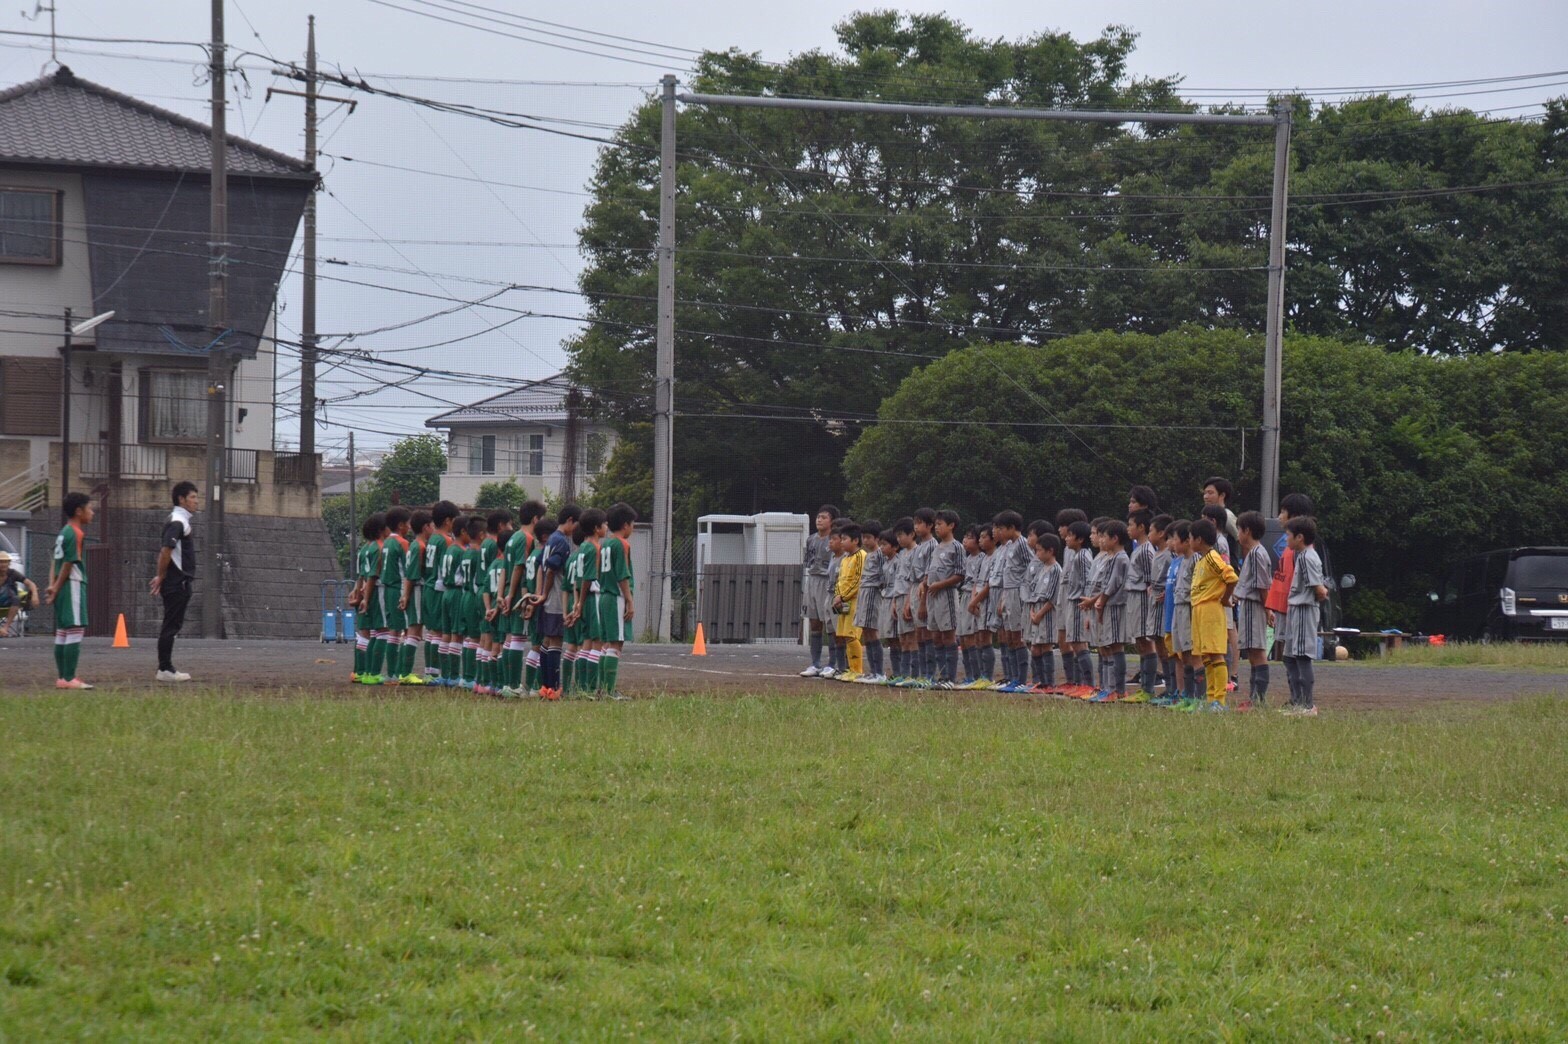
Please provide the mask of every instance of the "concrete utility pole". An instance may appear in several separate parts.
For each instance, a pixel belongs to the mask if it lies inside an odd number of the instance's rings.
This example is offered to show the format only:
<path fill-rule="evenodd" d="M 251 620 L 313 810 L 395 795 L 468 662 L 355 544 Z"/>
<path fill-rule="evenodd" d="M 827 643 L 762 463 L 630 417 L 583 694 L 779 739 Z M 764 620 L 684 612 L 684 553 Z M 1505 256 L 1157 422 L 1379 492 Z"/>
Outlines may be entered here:
<path fill-rule="evenodd" d="M 676 119 L 676 77 L 668 75 L 662 78 L 661 165 L 655 386 L 652 547 L 651 628 L 657 640 L 669 640 L 670 630 L 673 507 L 672 502 L 675 269 Z"/>
<path fill-rule="evenodd" d="M 62 412 L 61 427 L 62 435 L 61 458 L 62 480 L 58 495 L 63 506 L 63 497 L 70 491 L 71 423 L 71 382 L 73 346 L 72 309 L 67 307 L 64 313 L 64 339 L 63 350 Z"/>
<path fill-rule="evenodd" d="M 349 560 L 350 578 L 357 578 L 357 548 L 360 520 L 357 514 L 357 462 L 355 452 L 355 433 L 350 431 L 348 437 L 349 491 L 350 520 L 349 535 L 350 556 Z"/>
<path fill-rule="evenodd" d="M 317 329 L 317 184 L 313 182 L 303 216 L 301 352 L 300 385 L 300 422 L 299 453 L 304 457 L 315 453 L 316 374 L 319 337 Z M 318 101 L 326 101 L 347 104 L 352 112 L 357 105 L 355 100 L 319 95 L 314 19 L 312 14 L 308 19 L 306 69 L 303 79 L 305 90 L 301 92 L 269 87 L 267 99 L 276 94 L 296 96 L 305 99 L 305 159 L 313 176 L 317 176 Z"/>
<path fill-rule="evenodd" d="M 203 600 L 202 625 L 204 638 L 221 638 L 222 575 L 221 568 L 223 493 L 226 471 L 226 419 L 227 351 L 221 342 L 228 325 L 226 264 L 227 260 L 226 108 L 224 21 L 224 0 L 211 0 L 211 169 L 209 333 L 212 339 L 208 353 L 208 402 L 206 480 L 208 503 L 207 539 L 203 542 L 202 565 L 208 594 Z"/>
<path fill-rule="evenodd" d="M 1267 518 L 1277 515 L 1279 507 L 1280 434 L 1282 387 L 1282 342 L 1284 315 L 1284 284 L 1289 155 L 1292 113 L 1288 103 L 1281 101 L 1275 109 L 1275 144 L 1270 231 L 1262 420 L 1261 509 Z"/>
<path fill-rule="evenodd" d="M 303 458 L 314 454 L 316 395 L 317 330 L 316 323 L 316 268 L 317 264 L 316 187 L 313 181 L 304 212 L 304 239 L 302 249 L 302 308 L 299 453 Z M 314 177 L 316 173 L 317 149 L 317 76 L 314 18 L 312 14 L 308 19 L 305 93 L 305 159 Z"/>

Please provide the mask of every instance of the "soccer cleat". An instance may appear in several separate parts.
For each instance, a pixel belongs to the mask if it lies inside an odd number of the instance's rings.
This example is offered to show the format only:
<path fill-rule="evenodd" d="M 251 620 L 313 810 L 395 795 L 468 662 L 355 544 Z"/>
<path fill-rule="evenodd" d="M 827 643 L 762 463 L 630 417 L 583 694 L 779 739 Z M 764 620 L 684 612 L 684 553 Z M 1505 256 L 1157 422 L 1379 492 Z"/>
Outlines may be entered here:
<path fill-rule="evenodd" d="M 549 688 L 540 688 L 540 698 L 545 701 L 559 701 L 561 698 L 561 693 L 559 689 Z"/>
<path fill-rule="evenodd" d="M 1160 695 L 1150 700 L 1148 705 L 1159 707 L 1171 707 L 1177 702 L 1175 698 L 1163 695 Z"/>
<path fill-rule="evenodd" d="M 799 672 L 799 677 L 807 678 L 816 677 L 823 673 L 823 669 L 816 666 L 812 665 Z"/>
<path fill-rule="evenodd" d="M 380 684 L 391 686 L 396 686 L 401 684 L 401 680 L 395 676 L 386 676 L 381 679 Z"/>
<path fill-rule="evenodd" d="M 1120 697 L 1121 702 L 1137 704 L 1146 703 L 1152 700 L 1154 696 L 1146 691 L 1142 690 L 1136 690 Z"/>
<path fill-rule="evenodd" d="M 1207 712 L 1216 713 L 1223 713 L 1229 711 L 1229 707 L 1221 700 L 1208 700 L 1205 708 Z"/>
<path fill-rule="evenodd" d="M 186 673 L 172 670 L 158 670 L 155 676 L 155 680 L 165 682 L 184 682 L 190 680 L 190 675 Z"/>
<path fill-rule="evenodd" d="M 1097 691 L 1093 696 L 1088 698 L 1088 702 L 1095 703 L 1100 703 L 1117 702 L 1119 698 L 1117 694 L 1105 689 Z"/>
<path fill-rule="evenodd" d="M 367 685 L 378 686 L 383 684 L 384 680 L 381 675 L 367 674 L 361 676 L 361 683 Z"/>
<path fill-rule="evenodd" d="M 1254 705 L 1251 700 L 1240 700 L 1233 709 L 1236 713 L 1245 713 L 1254 710 Z"/>
<path fill-rule="evenodd" d="M 829 666 L 820 669 L 816 675 L 817 677 L 830 680 L 836 676 L 837 672 L 833 667 Z"/>
<path fill-rule="evenodd" d="M 415 674 L 411 673 L 401 678 L 401 683 L 408 685 L 426 685 L 427 683 L 425 679 Z"/>
<path fill-rule="evenodd" d="M 857 681 L 862 675 L 852 670 L 846 670 L 835 675 L 835 680 L 847 683 Z"/>
<path fill-rule="evenodd" d="M 630 698 L 617 690 L 613 690 L 608 693 L 608 700 L 615 702 L 628 702 Z"/>

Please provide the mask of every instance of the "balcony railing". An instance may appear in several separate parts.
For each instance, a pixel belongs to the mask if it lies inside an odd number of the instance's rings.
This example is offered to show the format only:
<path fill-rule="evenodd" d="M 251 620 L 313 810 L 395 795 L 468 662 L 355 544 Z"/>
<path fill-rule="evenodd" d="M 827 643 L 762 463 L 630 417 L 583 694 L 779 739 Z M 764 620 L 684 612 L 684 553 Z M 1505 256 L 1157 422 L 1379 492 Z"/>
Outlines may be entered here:
<path fill-rule="evenodd" d="M 274 482 L 278 484 L 290 484 L 313 485 L 317 482 L 317 468 L 319 456 L 315 454 L 306 455 L 295 453 L 277 452 L 274 457 Z"/>
<path fill-rule="evenodd" d="M 124 444 L 116 447 L 100 442 L 81 444 L 80 473 L 83 478 L 114 477 L 132 479 L 164 479 L 168 473 L 168 447 L 156 445 Z"/>
<path fill-rule="evenodd" d="M 226 463 L 227 479 L 229 483 L 255 485 L 258 478 L 258 450 L 229 448 L 227 452 Z"/>

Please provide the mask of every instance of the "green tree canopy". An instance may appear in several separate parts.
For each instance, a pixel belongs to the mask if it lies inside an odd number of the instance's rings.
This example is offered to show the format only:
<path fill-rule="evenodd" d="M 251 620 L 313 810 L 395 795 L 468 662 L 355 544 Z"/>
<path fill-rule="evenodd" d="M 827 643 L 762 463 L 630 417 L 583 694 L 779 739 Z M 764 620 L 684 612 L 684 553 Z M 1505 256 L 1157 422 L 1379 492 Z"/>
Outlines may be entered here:
<path fill-rule="evenodd" d="M 1262 338 L 1237 332 L 1187 328 L 1160 335 L 1090 334 L 1059 340 L 1046 350 L 1019 344 L 986 345 L 955 352 L 908 378 L 854 443 L 843 462 L 853 510 L 887 519 L 924 505 L 955 508 L 967 522 L 1013 507 L 1030 518 L 1048 517 L 1065 505 L 1120 518 L 1132 483 L 1151 484 L 1163 509 L 1191 519 L 1201 507 L 1201 483 L 1212 474 L 1228 475 L 1238 486 L 1237 510 L 1257 505 L 1258 471 Z M 1568 428 L 1541 422 L 1568 408 L 1568 354 L 1441 358 L 1322 338 L 1293 337 L 1285 342 L 1282 490 L 1311 495 L 1338 567 L 1402 609 L 1396 622 L 1410 625 L 1444 564 L 1468 553 L 1515 544 L 1568 542 Z M 1002 371 L 1018 382 L 998 392 Z"/>
<path fill-rule="evenodd" d="M 980 340 L 1048 346 L 1063 337 L 1104 328 L 1158 333 L 1186 326 L 1262 330 L 1273 135 L 1249 127 L 1149 127 L 689 106 L 678 116 L 676 489 L 701 493 L 699 509 L 799 508 L 842 493 L 845 434 L 918 366 Z M 1466 112 L 1421 112 L 1407 99 L 1372 97 L 1317 108 L 1295 103 L 1288 321 L 1296 329 L 1443 355 L 1568 348 L 1568 276 L 1558 260 L 1568 248 L 1568 128 L 1560 105 L 1542 122 L 1482 119 Z M 1114 26 L 1090 41 L 1047 31 L 1017 41 L 981 39 L 947 16 L 859 14 L 838 25 L 838 52 L 806 52 L 776 66 L 739 52 L 703 56 L 691 87 L 706 92 L 1095 109 L 1187 109 L 1174 79 L 1136 79 L 1127 72 L 1135 34 Z M 582 278 L 590 325 L 568 345 L 574 372 L 624 432 L 600 491 L 634 500 L 647 447 L 654 353 L 660 107 L 653 99 L 631 115 L 599 158 L 580 240 L 590 263 Z"/>
<path fill-rule="evenodd" d="M 374 501 L 379 505 L 368 510 L 383 510 L 395 494 L 400 504 L 417 505 L 432 503 L 439 498 L 440 475 L 445 471 L 447 461 L 443 438 L 435 433 L 424 433 L 406 437 L 396 442 L 380 463 L 372 478 L 377 496 L 386 499 Z"/>

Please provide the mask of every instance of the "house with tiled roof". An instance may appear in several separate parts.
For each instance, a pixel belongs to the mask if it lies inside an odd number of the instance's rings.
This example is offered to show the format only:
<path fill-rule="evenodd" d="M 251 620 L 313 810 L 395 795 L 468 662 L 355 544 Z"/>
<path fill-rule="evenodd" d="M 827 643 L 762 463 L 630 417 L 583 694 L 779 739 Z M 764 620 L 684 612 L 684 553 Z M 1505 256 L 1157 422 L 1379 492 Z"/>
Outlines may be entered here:
<path fill-rule="evenodd" d="M 260 530 L 320 518 L 317 459 L 274 452 L 273 429 L 278 367 L 273 325 L 279 286 L 316 174 L 303 161 L 231 135 L 227 140 L 229 232 L 227 328 L 215 333 L 209 318 L 211 130 L 201 123 L 79 77 L 65 67 L 0 92 L 0 382 L 0 508 L 36 507 L 41 530 L 50 527 L 65 489 L 96 493 L 103 521 L 88 536 L 125 562 L 122 606 L 100 605 L 91 612 L 127 611 L 135 631 L 151 560 L 140 545 L 146 520 L 167 512 L 171 481 L 204 479 L 209 350 L 217 343 L 238 365 L 228 390 L 225 563 L 247 595 L 267 589 L 264 574 L 248 571 L 243 555 L 266 546 Z M 271 606 L 258 606 L 249 627 L 237 599 L 224 607 L 231 634 L 268 634 Z M 112 312 L 113 317 L 74 339 L 67 373 L 64 349 L 68 312 L 73 323 Z M 112 587 L 94 573 L 94 590 L 109 598 Z"/>
<path fill-rule="evenodd" d="M 571 500 L 585 492 L 614 447 L 615 429 L 595 417 L 587 405 L 587 396 L 563 373 L 527 383 L 428 419 L 425 426 L 447 432 L 447 468 L 440 482 L 441 496 L 460 505 L 473 505 L 481 485 L 514 480 L 530 495 Z"/>

